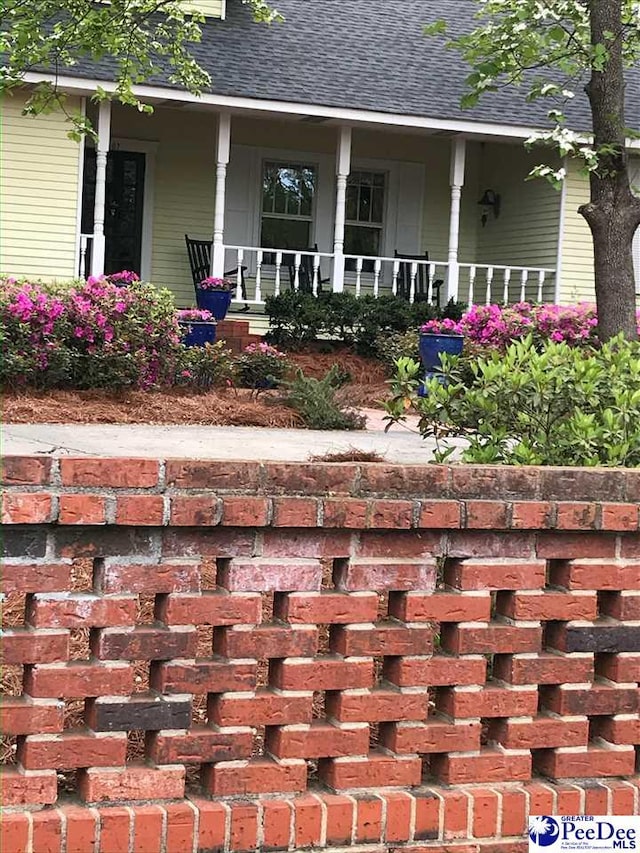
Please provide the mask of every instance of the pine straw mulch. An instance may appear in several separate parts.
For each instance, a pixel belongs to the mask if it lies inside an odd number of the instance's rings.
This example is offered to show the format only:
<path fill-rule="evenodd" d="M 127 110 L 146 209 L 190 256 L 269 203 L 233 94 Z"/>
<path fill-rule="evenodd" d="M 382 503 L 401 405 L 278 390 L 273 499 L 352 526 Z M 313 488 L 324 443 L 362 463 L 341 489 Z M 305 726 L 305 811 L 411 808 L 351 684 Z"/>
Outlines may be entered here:
<path fill-rule="evenodd" d="M 173 425 L 251 426 L 281 428 L 305 428 L 301 417 L 290 408 L 280 403 L 277 392 L 254 393 L 249 390 L 229 388 L 198 393 L 184 389 L 170 389 L 158 392 L 64 391 L 5 393 L 2 399 L 2 418 L 4 423 L 162 424 Z M 326 353 L 309 351 L 291 354 L 291 361 L 307 375 L 320 379 L 335 363 L 349 372 L 352 381 L 338 391 L 339 401 L 352 408 L 375 408 L 388 395 L 385 368 L 380 362 L 353 354 L 347 349 Z"/>

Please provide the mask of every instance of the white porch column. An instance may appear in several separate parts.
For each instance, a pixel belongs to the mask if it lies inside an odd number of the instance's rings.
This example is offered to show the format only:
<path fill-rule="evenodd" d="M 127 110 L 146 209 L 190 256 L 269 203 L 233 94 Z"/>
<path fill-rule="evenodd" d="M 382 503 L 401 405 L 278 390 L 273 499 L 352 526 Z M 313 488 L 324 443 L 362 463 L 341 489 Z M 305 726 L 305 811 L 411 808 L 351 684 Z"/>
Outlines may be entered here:
<path fill-rule="evenodd" d="M 98 125 L 98 137 L 96 145 L 96 177 L 94 207 L 94 220 L 93 239 L 91 253 L 91 274 L 98 277 L 104 273 L 105 253 L 105 236 L 104 232 L 105 214 L 106 178 L 107 159 L 110 146 L 111 101 L 102 101 L 99 106 Z"/>
<path fill-rule="evenodd" d="M 462 138 L 455 138 L 452 143 L 450 173 L 451 199 L 448 256 L 447 300 L 452 298 L 457 300 L 458 296 L 459 276 L 459 261 L 460 211 L 462 187 L 464 186 L 466 151 L 466 140 Z"/>
<path fill-rule="evenodd" d="M 216 179 L 214 210 L 214 227 L 211 272 L 212 276 L 222 278 L 224 273 L 224 231 L 226 182 L 227 168 L 230 157 L 231 117 L 229 112 L 221 112 L 218 121 Z"/>
<path fill-rule="evenodd" d="M 350 172 L 352 129 L 343 125 L 340 129 L 336 163 L 336 199 L 334 245 L 334 254 L 332 284 L 333 292 L 342 292 L 344 288 L 344 243 L 346 196 L 347 179 Z"/>

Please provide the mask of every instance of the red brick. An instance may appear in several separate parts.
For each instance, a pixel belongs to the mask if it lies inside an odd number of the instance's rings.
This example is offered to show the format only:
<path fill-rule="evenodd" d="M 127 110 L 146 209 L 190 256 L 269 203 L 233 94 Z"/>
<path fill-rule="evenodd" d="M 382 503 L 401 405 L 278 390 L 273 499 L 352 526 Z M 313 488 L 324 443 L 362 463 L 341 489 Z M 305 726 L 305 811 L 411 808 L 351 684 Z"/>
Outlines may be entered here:
<path fill-rule="evenodd" d="M 5 492 L 2 496 L 2 508 L 1 519 L 3 524 L 39 524 L 48 522 L 52 520 L 52 498 L 49 494 L 26 493 L 9 493 Z"/>
<path fill-rule="evenodd" d="M 494 532 L 475 530 L 468 530 L 464 531 L 452 531 L 449 535 L 448 555 L 453 558 L 472 558 L 476 557 L 484 559 L 509 557 L 526 559 L 533 557 L 535 539 L 533 533 L 513 532 Z"/>
<path fill-rule="evenodd" d="M 54 810 L 46 810 L 34 813 L 32 817 L 32 849 L 41 853 L 60 853 L 63 846 L 63 831 L 60 811 L 56 809 Z"/>
<path fill-rule="evenodd" d="M 535 783 L 525 786 L 529 801 L 529 809 L 530 815 L 546 815 L 553 814 L 555 810 L 555 791 L 551 784 Z"/>
<path fill-rule="evenodd" d="M 367 501 L 354 499 L 338 499 L 332 500 L 323 500 L 323 528 L 329 528 L 352 529 L 361 529 L 367 527 L 367 519 L 369 504 Z"/>
<path fill-rule="evenodd" d="M 5 853 L 23 853 L 28 849 L 30 833 L 31 817 L 30 813 L 4 813 L 0 822 L 0 849 Z"/>
<path fill-rule="evenodd" d="M 565 655 L 560 653 L 544 652 L 534 656 L 524 655 L 502 655 L 494 661 L 494 677 L 515 684 L 559 684 L 567 682 L 585 683 L 593 681 L 594 668 L 593 655 L 589 654 L 579 654 Z"/>
<path fill-rule="evenodd" d="M 112 807 L 107 809 L 100 809 L 100 848 L 106 851 L 122 851 L 128 849 L 130 839 L 131 825 L 133 814 L 130 809 L 122 807 Z"/>
<path fill-rule="evenodd" d="M 624 683 L 640 682 L 640 654 L 636 653 L 619 653 L 621 654 L 598 655 L 596 669 L 598 674 L 615 682 Z"/>
<path fill-rule="evenodd" d="M 325 591 L 318 593 L 292 593 L 276 597 L 274 604 L 274 616 L 286 622 L 309 624 L 344 624 L 370 622 L 377 618 L 378 598 L 376 592 L 358 592 L 352 593 Z"/>
<path fill-rule="evenodd" d="M 369 516 L 369 527 L 373 528 L 394 529 L 392 530 L 407 529 L 412 528 L 413 510 L 413 503 L 410 501 L 398 500 L 372 500 Z"/>
<path fill-rule="evenodd" d="M 4 696 L 2 702 L 2 733 L 8 736 L 60 732 L 63 728 L 64 703 L 54 700 L 32 699 L 28 696 L 18 697 Z"/>
<path fill-rule="evenodd" d="M 423 530 L 407 531 L 366 531 L 361 533 L 358 540 L 354 542 L 354 556 L 361 558 L 370 557 L 382 559 L 387 558 L 391 560 L 412 559 L 440 556 L 442 549 L 442 536 L 439 532 Z M 347 551 L 343 556 L 347 556 L 351 551 Z"/>
<path fill-rule="evenodd" d="M 226 562 L 220 574 L 219 584 L 232 592 L 251 592 L 276 591 L 280 592 L 301 591 L 320 591 L 322 579 L 322 566 L 320 560 L 282 559 L 275 560 L 258 558 L 248 559 L 238 558 Z"/>
<path fill-rule="evenodd" d="M 133 691 L 133 666 L 119 662 L 103 664 L 96 662 L 87 663 L 72 663 L 65 664 L 37 665 L 27 671 L 25 679 L 25 692 L 34 697 L 50 697 L 79 698 L 106 695 L 127 695 Z"/>
<path fill-rule="evenodd" d="M 64 661 L 68 660 L 69 654 L 69 632 L 65 630 L 33 630 L 22 628 L 10 629 L 3 629 L 0 658 L 4 664 L 13 664 L 46 663 Z"/>
<path fill-rule="evenodd" d="M 240 626 L 222 629 L 216 637 L 216 650 L 224 656 L 231 658 L 258 658 L 311 657 L 316 654 L 318 647 L 318 629 L 314 626 L 281 626 L 261 625 L 256 627 L 248 626 Z"/>
<path fill-rule="evenodd" d="M 456 625 L 447 625 L 443 631 L 441 640 L 443 649 L 454 654 L 485 654 L 529 652 L 536 653 L 541 650 L 542 634 L 542 627 L 518 626 L 494 622 L 487 625 L 478 625 L 470 623 L 463 623 Z"/>
<path fill-rule="evenodd" d="M 403 465 L 384 463 L 361 465 L 360 491 L 364 494 L 371 493 L 379 493 L 385 495 L 399 495 L 403 497 L 427 497 L 445 490 L 449 479 L 449 470 L 447 466 Z"/>
<path fill-rule="evenodd" d="M 319 767 L 320 780 L 335 790 L 345 790 L 357 788 L 408 787 L 420 784 L 422 765 L 418 756 L 391 756 L 380 753 L 371 753 L 366 757 L 353 757 L 321 759 Z"/>
<path fill-rule="evenodd" d="M 27 770 L 48 769 L 62 771 L 71 770 L 81 767 L 121 766 L 125 764 L 127 747 L 127 738 L 126 733 L 102 734 L 69 731 L 62 734 L 30 735 L 21 742 L 18 749 L 18 760 Z"/>
<path fill-rule="evenodd" d="M 386 803 L 386 816 L 384 838 L 384 842 L 407 842 L 411 836 L 412 797 L 408 792 L 390 791 L 388 792 L 380 792 L 380 796 Z"/>
<path fill-rule="evenodd" d="M 253 662 L 229 662 L 222 660 L 205 660 L 159 662 L 153 669 L 150 677 L 152 689 L 165 693 L 186 693 L 201 694 L 211 692 L 217 693 L 230 691 L 253 690 L 256 685 L 257 664 Z"/>
<path fill-rule="evenodd" d="M 296 849 L 319 846 L 321 842 L 323 813 L 320 799 L 316 796 L 310 795 L 296 798 L 294 802 L 295 817 L 294 842 Z"/>
<path fill-rule="evenodd" d="M 501 792 L 502 800 L 502 820 L 500 830 L 501 836 L 519 836 L 524 834 L 527 823 L 527 799 L 524 790 L 507 790 L 503 789 Z M 568 814 L 575 814 L 579 813 L 577 808 Z"/>
<path fill-rule="evenodd" d="M 165 660 L 173 658 L 194 658 L 196 653 L 197 633 L 194 626 L 179 626 L 163 628 L 141 626 L 129 629 L 109 628 L 102 629 L 92 637 L 91 648 L 93 654 L 101 660 Z"/>
<path fill-rule="evenodd" d="M 94 486 L 116 488 L 150 488 L 158 485 L 159 479 L 159 463 L 155 460 L 148 459 L 104 458 L 75 458 L 65 457 L 60 460 L 61 481 L 63 486 Z"/>
<path fill-rule="evenodd" d="M 270 727 L 267 731 L 265 747 L 270 753 L 279 758 L 302 758 L 311 759 L 329 757 L 339 757 L 367 754 L 369 747 L 369 724 L 337 725 L 323 721 L 315 721 L 310 725 L 297 725 L 278 727 Z"/>
<path fill-rule="evenodd" d="M 418 722 L 394 722 L 382 727 L 380 734 L 380 744 L 396 753 L 420 754 L 441 753 L 452 751 L 460 752 L 477 751 L 480 747 L 481 725 L 479 721 L 451 721 L 439 716 L 430 716 L 426 723 Z"/>
<path fill-rule="evenodd" d="M 248 490 L 253 490 L 258 487 L 260 472 L 260 465 L 255 462 L 248 462 L 217 460 L 168 460 L 166 464 L 166 485 L 181 489 L 204 489 L 212 491 L 238 488 L 238 483 Z"/>
<path fill-rule="evenodd" d="M 377 842 L 383 837 L 383 802 L 377 795 L 365 796 L 361 795 L 356 797 L 356 822 L 354 843 L 366 843 Z"/>
<path fill-rule="evenodd" d="M 460 791 L 444 789 L 439 792 L 444 801 L 443 837 L 446 839 L 467 838 L 470 830 L 468 826 L 469 820 L 469 795 Z"/>
<path fill-rule="evenodd" d="M 236 497 L 224 497 L 221 524 L 229 526 L 263 527 L 268 523 L 269 503 L 266 498 L 243 495 Z"/>
<path fill-rule="evenodd" d="M 598 610 L 598 604 L 596 592 L 578 591 L 567 593 L 546 590 L 544 591 L 521 591 L 499 595 L 497 603 L 497 609 L 499 613 L 517 620 L 546 621 L 559 620 L 563 621 L 574 620 L 592 620 L 596 618 Z"/>
<path fill-rule="evenodd" d="M 433 657 L 397 657 L 385 659 L 384 668 L 384 676 L 388 681 L 401 687 L 454 686 L 484 684 L 486 677 L 486 658 L 479 656 L 464 658 L 455 658 L 442 655 L 437 655 Z"/>
<path fill-rule="evenodd" d="M 556 527 L 561 530 L 585 530 L 594 529 L 596 521 L 596 504 L 588 502 L 561 502 L 556 505 Z"/>
<path fill-rule="evenodd" d="M 52 462 L 50 458 L 19 456 L 4 456 L 0 473 L 2 483 L 8 485 L 43 485 L 50 482 Z"/>
<path fill-rule="evenodd" d="M 587 560 L 575 559 L 556 566 L 551 578 L 552 582 L 571 590 L 640 590 L 640 562 L 630 562 L 622 560 Z"/>
<path fill-rule="evenodd" d="M 310 660 L 295 658 L 277 660 L 270 674 L 270 682 L 273 686 L 283 690 L 309 690 L 313 691 L 328 690 L 340 690 L 372 687 L 374 680 L 373 661 L 369 658 L 361 659 L 332 656 L 322 656 Z"/>
<path fill-rule="evenodd" d="M 352 839 L 354 813 L 355 809 L 355 803 L 353 799 L 346 796 L 326 794 L 322 793 L 322 799 L 326 812 L 326 839 L 327 845 L 332 845 L 350 844 Z"/>
<path fill-rule="evenodd" d="M 635 804 L 634 790 L 629 783 L 623 781 L 619 782 L 612 781 L 607 784 L 613 795 L 611 811 L 613 815 L 628 816 L 634 814 Z"/>
<path fill-rule="evenodd" d="M 153 593 L 196 592 L 200 590 L 200 562 L 192 560 L 179 563 L 167 563 L 120 565 L 105 560 L 97 572 L 100 589 L 106 593 Z"/>
<path fill-rule="evenodd" d="M 415 840 L 420 840 L 433 839 L 438 837 L 440 829 L 440 798 L 432 792 L 425 791 L 422 795 L 415 797 L 415 825 L 414 836 Z"/>
<path fill-rule="evenodd" d="M 514 529 L 524 529 L 541 530 L 550 526 L 552 506 L 551 502 L 527 501 L 514 501 L 512 504 L 512 512 L 511 527 Z"/>
<path fill-rule="evenodd" d="M 465 507 L 466 527 L 470 528 L 494 530 L 505 529 L 509 527 L 508 512 L 508 508 L 507 504 L 501 501 L 489 500 L 472 500 L 466 502 Z"/>
<path fill-rule="evenodd" d="M 27 609 L 27 619 L 36 628 L 67 628 L 132 626 L 136 622 L 137 599 L 133 596 L 104 597 L 90 594 L 70 593 L 50 593 L 33 595 Z"/>
<path fill-rule="evenodd" d="M 297 493 L 304 494 L 350 494 L 354 490 L 358 473 L 358 468 L 355 464 L 345 463 L 320 464 L 316 463 L 289 463 L 267 462 L 264 466 L 264 487 L 270 493 L 282 493 L 289 495 Z"/>
<path fill-rule="evenodd" d="M 389 607 L 389 615 L 401 620 L 409 622 L 450 622 L 489 621 L 491 609 L 491 597 L 489 592 L 479 592 L 467 593 L 434 591 L 433 593 L 413 592 L 395 593 L 390 596 Z"/>
<path fill-rule="evenodd" d="M 499 721 L 491 728 L 491 737 L 508 749 L 544 749 L 552 747 L 563 747 L 586 746 L 589 739 L 589 720 L 585 717 L 572 717 L 558 718 L 546 716 L 539 716 L 529 721 L 510 719 Z"/>
<path fill-rule="evenodd" d="M 202 850 L 212 850 L 218 848 L 222 849 L 225 845 L 227 816 L 230 808 L 226 805 L 191 796 L 190 799 L 199 810 L 199 845 Z"/>
<path fill-rule="evenodd" d="M 184 853 L 193 849 L 195 826 L 195 811 L 189 803 L 167 804 L 165 808 L 167 819 L 166 842 L 166 853 Z"/>
<path fill-rule="evenodd" d="M 162 526 L 164 522 L 164 498 L 160 495 L 128 495 L 117 497 L 116 508 L 116 523 L 124 525 Z"/>
<path fill-rule="evenodd" d="M 305 790 L 307 783 L 307 761 L 281 761 L 265 758 L 257 758 L 250 761 L 220 761 L 209 768 L 204 785 L 205 789 L 215 797 L 225 797 L 249 794 L 294 793 Z"/>
<path fill-rule="evenodd" d="M 284 800 L 265 800 L 262 805 L 262 824 L 263 832 L 262 843 L 263 849 L 271 851 L 276 850 L 288 850 L 291 838 L 292 808 L 295 801 L 291 802 Z"/>
<path fill-rule="evenodd" d="M 472 793 L 473 799 L 473 836 L 477 838 L 495 838 L 497 834 L 500 805 L 499 795 L 495 791 L 475 788 Z"/>
<path fill-rule="evenodd" d="M 49 805 L 55 803 L 57 796 L 57 774 L 54 770 L 34 771 L 26 771 L 5 765 L 0 770 L 0 790 L 2 790 L 2 801 L 3 807 L 30 805 Z"/>
<path fill-rule="evenodd" d="M 315 499 L 307 498 L 299 498 L 277 497 L 273 499 L 273 519 L 272 523 L 274 526 L 291 527 L 315 527 L 317 523 L 318 511 L 318 503 Z"/>
<path fill-rule="evenodd" d="M 71 583 L 71 564 L 50 564 L 44 563 L 27 565 L 23 564 L 12 564 L 3 560 L 2 575 L 2 590 L 5 594 L 18 593 L 55 592 L 69 590 Z"/>
<path fill-rule="evenodd" d="M 348 625 L 335 627 L 331 635 L 331 650 L 346 656 L 373 656 L 420 655 L 431 654 L 433 647 L 433 631 L 430 625 L 417 625 L 407 626 L 390 622 L 374 625 Z"/>
<path fill-rule="evenodd" d="M 545 586 L 546 562 L 541 560 L 516 561 L 514 560 L 486 561 L 474 559 L 475 560 L 459 560 L 451 561 L 447 566 L 445 573 L 445 580 L 448 585 L 465 591 L 494 590 L 507 590 L 538 589 Z"/>
<path fill-rule="evenodd" d="M 408 590 L 412 589 L 433 590 L 435 586 L 436 568 L 435 561 L 423 559 L 419 562 L 409 562 L 405 560 L 393 561 L 386 558 L 361 560 L 353 559 L 339 568 L 335 578 L 336 586 L 347 591 L 374 590 L 381 592 L 387 590 Z"/>
<path fill-rule="evenodd" d="M 258 806 L 254 804 L 232 803 L 231 808 L 229 849 L 237 853 L 252 853 L 257 849 L 258 827 Z"/>
<path fill-rule="evenodd" d="M 290 558 L 293 553 L 297 559 L 330 558 L 346 558 L 351 552 L 351 534 L 346 531 L 298 529 L 266 528 L 262 535 L 263 541 L 262 552 L 263 558 Z M 235 557 L 245 555 L 236 553 L 229 556 Z"/>
<path fill-rule="evenodd" d="M 278 694 L 265 689 L 257 691 L 254 695 L 241 694 L 235 695 L 231 693 L 211 696 L 208 713 L 209 719 L 221 726 L 269 726 L 299 723 L 310 723 L 312 711 L 312 694 Z"/>
<path fill-rule="evenodd" d="M 186 496 L 171 496 L 170 517 L 170 524 L 177 526 L 206 526 L 218 524 L 221 511 L 219 498 L 210 495 Z"/>
<path fill-rule="evenodd" d="M 454 687 L 441 691 L 438 696 L 437 707 L 453 718 L 473 718 L 480 717 L 485 718 L 519 716 L 531 716 L 536 714 L 538 705 L 538 692 L 537 687 L 522 687 L 512 688 L 497 686 L 490 684 L 479 690 L 466 687 Z"/>
<path fill-rule="evenodd" d="M 85 494 L 62 494 L 59 499 L 59 510 L 58 523 L 65 524 L 101 525 L 106 523 L 106 499 L 100 496 Z"/>
<path fill-rule="evenodd" d="M 598 778 L 611 776 L 622 777 L 633 775 L 635 767 L 635 749 L 631 746 L 604 747 L 592 745 L 579 749 L 561 748 L 539 752 L 536 757 L 536 768 L 543 773 L 554 779 L 563 778 Z"/>
<path fill-rule="evenodd" d="M 353 690 L 331 693 L 326 698 L 326 707 L 328 715 L 343 723 L 356 722 L 376 722 L 394 720 L 421 720 L 426 718 L 428 698 L 426 694 L 403 693 L 398 690 L 378 688 L 372 691 L 364 690 Z"/>
<path fill-rule="evenodd" d="M 584 813 L 588 815 L 595 815 L 595 816 L 607 814 L 609 807 L 609 792 L 607 786 L 603 784 L 592 783 L 592 786 L 586 788 L 584 792 L 585 798 Z"/>
<path fill-rule="evenodd" d="M 503 751 L 495 748 L 483 747 L 478 755 L 459 754 L 455 753 L 436 755 L 432 758 L 431 769 L 444 783 L 452 785 L 475 783 L 494 783 L 529 780 L 531 773 L 531 753 L 527 750 Z"/>
<path fill-rule="evenodd" d="M 153 732 L 148 740 L 147 755 L 155 764 L 194 764 L 247 759 L 251 757 L 253 746 L 253 734 L 251 728 L 237 729 L 232 732 L 224 732 L 214 728 L 193 725 L 186 733 L 181 731 L 165 731 Z"/>
<path fill-rule="evenodd" d="M 598 598 L 598 604 L 601 615 L 607 615 L 612 617 L 621 621 L 640 621 L 640 592 L 623 590 L 619 592 L 602 592 Z M 597 617 L 594 616 L 590 617 L 570 617 L 573 619 L 579 618 L 594 619 Z"/>
<path fill-rule="evenodd" d="M 431 500 L 427 501 L 421 501 L 418 523 L 419 528 L 444 529 L 459 528 L 461 525 L 461 514 L 462 504 L 456 501 L 440 500 Z"/>
<path fill-rule="evenodd" d="M 219 592 L 207 592 L 200 594 L 174 593 L 161 600 L 157 609 L 158 619 L 169 625 L 204 625 L 225 626 L 239 624 L 256 624 L 260 622 L 262 606 L 261 597 L 257 594 L 247 594 Z"/>
<path fill-rule="evenodd" d="M 626 504 L 620 503 L 603 503 L 601 506 L 601 526 L 603 530 L 624 531 L 638 531 L 638 505 L 631 503 Z"/>
<path fill-rule="evenodd" d="M 166 765 L 158 768 L 128 764 L 126 768 L 89 768 L 81 771 L 78 778 L 78 790 L 82 799 L 88 802 L 127 800 L 157 800 L 182 798 L 184 794 L 185 770 L 183 766 Z"/>
<path fill-rule="evenodd" d="M 555 814 L 562 815 L 575 815 L 580 814 L 582 807 L 582 801 L 581 792 L 577 787 L 556 785 L 556 805 Z"/>
<path fill-rule="evenodd" d="M 536 551 L 538 558 L 559 560 L 566 559 L 614 558 L 616 551 L 616 536 L 610 533 L 586 532 L 560 532 L 550 531 L 538 533 Z"/>
<path fill-rule="evenodd" d="M 65 816 L 66 822 L 66 853 L 85 853 L 96 849 L 96 839 L 99 816 L 97 810 L 76 806 L 64 806 L 61 810 Z M 145 853 L 157 853 L 150 846 Z M 134 853 L 141 853 L 143 852 L 134 847 Z M 136 814 L 136 824 L 140 821 L 140 816 Z"/>
<path fill-rule="evenodd" d="M 636 745 L 640 744 L 640 718 L 634 714 L 626 714 L 617 716 L 603 717 L 599 720 L 594 720 L 597 735 L 610 743 L 620 745 L 632 744 Z"/>
<path fill-rule="evenodd" d="M 546 708 L 559 715 L 585 714 L 590 716 L 607 715 L 622 713 L 638 713 L 638 691 L 636 687 L 627 687 L 605 684 L 592 684 L 587 687 L 575 684 L 565 684 L 546 688 L 542 694 L 542 699 Z"/>

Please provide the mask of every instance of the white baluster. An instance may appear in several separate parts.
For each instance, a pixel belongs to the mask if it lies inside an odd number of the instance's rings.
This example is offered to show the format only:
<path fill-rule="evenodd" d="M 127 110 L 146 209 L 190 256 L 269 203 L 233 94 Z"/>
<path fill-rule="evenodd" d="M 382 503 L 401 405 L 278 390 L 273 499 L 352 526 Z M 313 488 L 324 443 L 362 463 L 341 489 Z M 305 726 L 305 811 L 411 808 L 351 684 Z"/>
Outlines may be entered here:
<path fill-rule="evenodd" d="M 281 280 L 282 253 L 283 252 L 277 250 L 276 254 L 275 275 L 275 279 L 274 292 L 276 296 L 280 294 Z"/>
<path fill-rule="evenodd" d="M 526 301 L 526 289 L 528 278 L 528 270 L 522 270 L 521 277 L 520 299 L 521 303 Z"/>
<path fill-rule="evenodd" d="M 476 276 L 476 267 L 471 265 L 469 272 L 469 285 L 468 302 L 470 306 L 474 304 L 474 288 Z"/>
<path fill-rule="evenodd" d="M 509 288 L 511 272 L 511 268 L 506 268 L 504 271 L 504 280 L 503 297 L 503 301 L 505 304 L 509 304 Z"/>
<path fill-rule="evenodd" d="M 301 253 L 296 253 L 294 260 L 294 289 L 297 293 L 299 289 L 299 274 L 301 263 Z"/>
<path fill-rule="evenodd" d="M 491 303 L 492 293 L 492 286 L 494 271 L 493 267 L 489 266 L 487 269 L 486 293 L 485 304 L 488 305 Z"/>
<path fill-rule="evenodd" d="M 398 287 L 398 280 L 400 265 L 400 261 L 394 259 L 393 263 L 392 282 L 392 292 L 394 296 L 397 295 Z"/>
<path fill-rule="evenodd" d="M 314 296 L 318 296 L 318 291 L 320 280 L 320 276 L 319 272 L 320 266 L 320 257 L 318 253 L 313 256 L 313 270 L 312 291 Z"/>
<path fill-rule="evenodd" d="M 409 303 L 413 304 L 415 300 L 415 296 L 417 273 L 417 264 L 415 261 L 411 263 L 410 274 L 410 284 Z"/>
<path fill-rule="evenodd" d="M 80 254 L 79 275 L 82 279 L 86 278 L 86 265 L 87 243 L 87 238 L 85 235 L 81 235 L 80 242 Z"/>
<path fill-rule="evenodd" d="M 540 270 L 538 276 L 538 291 L 537 298 L 539 303 L 542 303 L 543 299 L 543 292 L 545 280 L 545 274 L 544 270 Z"/>
<path fill-rule="evenodd" d="M 381 265 L 382 263 L 380 259 L 376 259 L 374 262 L 374 272 L 373 289 L 373 293 L 374 297 L 377 297 L 379 293 L 379 283 L 381 271 Z"/>
<path fill-rule="evenodd" d="M 356 274 L 355 293 L 356 297 L 359 297 L 361 292 L 361 286 L 363 263 L 363 258 L 358 257 L 356 261 Z"/>
<path fill-rule="evenodd" d="M 257 253 L 256 266 L 255 289 L 255 298 L 256 302 L 262 302 L 261 285 L 261 273 L 263 261 L 264 254 L 262 249 L 259 249 Z"/>
<path fill-rule="evenodd" d="M 437 270 L 435 264 L 431 263 L 426 268 L 427 276 L 428 280 L 427 287 L 427 302 L 430 303 L 433 301 L 433 283 L 435 280 Z"/>

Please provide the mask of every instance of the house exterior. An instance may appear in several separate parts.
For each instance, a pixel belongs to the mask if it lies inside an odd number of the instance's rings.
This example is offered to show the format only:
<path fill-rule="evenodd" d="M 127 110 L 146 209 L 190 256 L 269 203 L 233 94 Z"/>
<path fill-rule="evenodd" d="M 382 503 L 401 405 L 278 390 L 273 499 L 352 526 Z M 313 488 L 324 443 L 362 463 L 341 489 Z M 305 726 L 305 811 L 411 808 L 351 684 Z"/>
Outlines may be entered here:
<path fill-rule="evenodd" d="M 129 268 L 175 293 L 178 305 L 190 305 L 195 297 L 184 236 L 211 241 L 212 274 L 243 270 L 247 305 L 262 306 L 266 294 L 300 284 L 303 269 L 311 270 L 312 289 L 352 290 L 355 294 L 404 292 L 410 299 L 437 295 L 469 302 L 535 300 L 570 302 L 594 299 L 591 237 L 576 208 L 588 199 L 588 182 L 570 162 L 562 191 L 527 176 L 542 154 L 526 152 L 522 142 L 545 123 L 544 109 L 510 90 L 490 95 L 472 112 L 458 106 L 468 70 L 440 39 L 425 39 L 421 27 L 433 19 L 447 18 L 454 33 L 470 26 L 474 0 L 348 0 L 278 0 L 286 22 L 269 26 L 255 24 L 241 0 L 189 0 L 208 16 L 195 56 L 212 76 L 211 90 L 197 98 L 159 79 L 136 90 L 155 110 L 150 116 L 120 105 L 90 100 L 97 86 L 110 89 L 110 64 L 78 64 L 58 81 L 69 94 L 68 106 L 88 112 L 98 130 L 98 143 L 70 141 L 63 113 L 23 118 L 24 91 L 3 98 L 1 119 L 0 268 L 4 273 L 62 279 Z M 640 129 L 640 85 L 629 86 L 627 124 Z M 571 125 L 589 127 L 586 99 L 577 98 L 569 109 Z M 640 232 L 634 245 L 640 292 Z M 25 81 L 32 84 L 47 75 L 32 72 Z M 640 155 L 634 168 L 640 186 Z"/>

